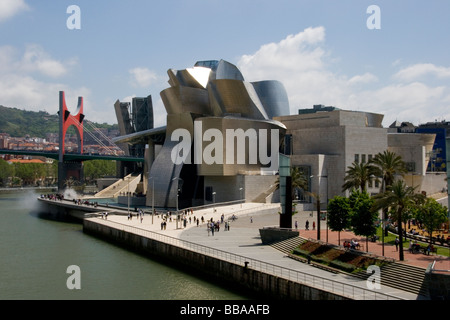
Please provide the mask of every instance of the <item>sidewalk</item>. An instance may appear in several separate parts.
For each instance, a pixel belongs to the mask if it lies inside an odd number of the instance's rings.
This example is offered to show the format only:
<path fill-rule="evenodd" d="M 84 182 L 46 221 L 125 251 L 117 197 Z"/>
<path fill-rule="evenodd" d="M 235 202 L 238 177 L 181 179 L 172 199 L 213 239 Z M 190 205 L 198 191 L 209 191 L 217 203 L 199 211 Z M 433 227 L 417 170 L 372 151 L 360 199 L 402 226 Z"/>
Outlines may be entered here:
<path fill-rule="evenodd" d="M 384 257 L 392 258 L 399 262 L 425 268 L 427 268 L 430 263 L 436 261 L 435 268 L 442 270 L 450 270 L 450 257 L 439 256 L 435 254 L 426 255 L 422 253 L 409 253 L 408 248 L 404 248 L 404 262 L 399 261 L 399 252 L 394 245 L 386 244 L 384 246 Z M 353 239 L 360 243 L 362 247 L 360 251 L 366 252 L 366 238 L 356 236 L 351 232 L 344 231 L 340 233 L 340 245 L 342 245 L 344 241 L 350 241 Z M 380 240 L 375 243 L 369 240 L 368 245 L 368 252 L 382 257 L 382 244 Z M 317 239 L 317 230 L 310 230 L 308 231 L 304 230 L 300 230 L 300 236 L 307 238 Z M 332 244 L 338 245 L 338 232 L 335 232 L 328 230 L 328 242 Z M 327 236 L 327 231 L 321 228 L 321 233 L 320 240 L 326 242 Z"/>
<path fill-rule="evenodd" d="M 240 204 L 224 207 L 217 207 L 215 211 L 211 208 L 196 211 L 186 217 L 191 217 L 191 223 L 188 222 L 186 228 L 182 228 L 182 223 L 178 222 L 178 230 L 175 221 L 168 222 L 165 230 L 161 230 L 161 218 L 153 217 L 153 224 L 151 215 L 144 215 L 142 222 L 136 218 L 135 211 L 132 220 L 128 220 L 127 216 L 122 210 L 121 215 L 110 214 L 107 220 L 147 230 L 177 238 L 193 243 L 225 252 L 229 252 L 253 260 L 258 261 L 307 274 L 323 279 L 327 279 L 339 283 L 366 289 L 366 282 L 351 276 L 343 274 L 335 274 L 295 260 L 287 258 L 285 254 L 269 245 L 263 245 L 260 238 L 259 229 L 264 227 L 280 225 L 277 205 L 248 204 Z M 227 218 L 234 214 L 239 218 L 231 223 L 229 232 L 224 230 L 224 224 L 222 224 L 219 232 L 212 234 L 207 232 L 206 225 L 206 220 L 213 218 L 213 221 L 219 221 L 222 214 Z M 379 292 L 409 300 L 419 299 L 417 295 L 389 287 L 383 286 Z M 304 221 L 308 218 L 312 226 L 311 218 L 308 213 L 296 214 L 293 219 L 301 220 L 304 226 Z M 200 222 L 198 226 L 193 221 L 194 216 L 200 219 L 203 215 L 205 223 Z M 307 236 L 304 230 L 300 230 L 300 236 Z M 265 209 L 271 208 L 272 213 L 268 213 Z M 311 231 L 311 238 L 315 231 Z"/>
<path fill-rule="evenodd" d="M 161 230 L 161 224 L 162 220 L 161 216 L 154 216 L 152 224 L 152 218 L 149 214 L 144 215 L 142 222 L 136 216 L 136 212 L 132 211 L 133 216 L 130 221 L 125 214 L 126 209 L 122 210 L 122 215 L 112 215 L 107 218 L 109 220 L 165 234 L 169 236 L 185 239 L 189 238 L 193 228 L 202 230 L 200 232 L 196 231 L 195 234 L 204 234 L 207 238 L 206 222 L 212 218 L 214 222 L 220 221 L 223 213 L 226 220 L 234 214 L 238 219 L 230 224 L 230 228 L 254 228 L 259 231 L 260 228 L 271 226 L 279 226 L 279 217 L 276 204 L 244 203 L 227 206 L 197 210 L 187 216 L 188 221 L 185 229 L 182 221 L 178 221 L 178 229 L 174 214 L 172 221 L 168 221 L 165 230 Z M 434 254 L 426 255 L 419 253 L 413 254 L 409 252 L 407 248 L 404 248 L 404 259 L 403 263 L 425 268 L 436 260 L 435 268 L 441 270 L 450 270 L 450 258 Z M 301 212 L 293 216 L 292 221 L 293 229 L 297 220 L 297 224 L 301 237 L 306 238 L 317 239 L 317 230 L 312 230 L 313 221 L 317 224 L 316 213 L 305 212 Z M 330 230 L 326 231 L 326 222 L 321 220 L 321 233 L 320 240 L 326 243 L 328 234 L 328 242 L 332 244 L 338 245 L 338 232 L 334 232 Z M 351 232 L 344 231 L 340 233 L 340 244 L 342 245 L 344 241 L 357 240 L 362 246 L 361 251 L 366 252 L 366 239 L 360 236 L 356 236 Z M 395 259 L 399 263 L 399 254 L 394 245 L 384 244 L 384 256 Z M 375 243 L 370 241 L 368 243 L 368 252 L 382 257 L 382 246 L 381 239 Z M 271 214 L 265 214 L 257 213 L 263 210 L 271 210 L 275 213 Z M 196 223 L 193 218 L 199 219 L 204 218 L 204 223 L 199 222 L 198 228 Z M 309 231 L 305 230 L 305 224 L 308 219 L 309 223 Z M 221 224 L 221 228 L 220 232 L 223 232 L 224 224 Z M 110 211 L 116 211 L 111 208 Z"/>
<path fill-rule="evenodd" d="M 413 254 L 408 251 L 408 248 L 404 248 L 404 262 L 399 261 L 399 254 L 394 245 L 384 244 L 384 257 L 393 258 L 398 262 L 412 265 L 424 268 L 427 268 L 429 264 L 436 261 L 435 268 L 441 270 L 450 270 L 450 258 L 433 254 L 427 255 L 420 253 Z M 317 216 L 315 212 L 312 213 L 312 217 L 310 212 L 301 212 L 293 216 L 293 227 L 295 224 L 295 220 L 297 220 L 301 237 L 317 240 L 317 230 L 312 230 L 313 221 L 317 224 Z M 366 252 L 366 238 L 364 237 L 356 236 L 351 232 L 342 231 L 344 232 L 340 232 L 340 245 L 342 245 L 344 241 L 350 241 L 353 239 L 359 242 L 362 247 L 361 251 Z M 375 243 L 369 240 L 368 245 L 368 252 L 382 257 L 383 253 L 381 238 Z M 338 245 L 338 232 L 334 232 L 328 229 L 328 242 L 335 245 Z M 326 221 L 321 220 L 321 227 L 320 240 L 326 243 L 327 239 Z M 307 219 L 309 222 L 309 231 L 305 230 L 305 223 Z"/>

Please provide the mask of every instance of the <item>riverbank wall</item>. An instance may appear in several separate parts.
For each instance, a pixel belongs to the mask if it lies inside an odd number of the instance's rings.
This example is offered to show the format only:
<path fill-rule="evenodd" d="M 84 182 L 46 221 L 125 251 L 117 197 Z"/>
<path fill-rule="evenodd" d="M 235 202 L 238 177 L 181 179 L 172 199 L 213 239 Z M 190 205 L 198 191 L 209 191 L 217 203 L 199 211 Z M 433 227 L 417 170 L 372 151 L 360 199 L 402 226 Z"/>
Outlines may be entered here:
<path fill-rule="evenodd" d="M 229 284 L 233 283 L 239 288 L 253 293 L 259 297 L 281 300 L 349 300 L 345 297 L 315 288 L 268 273 L 253 269 L 251 264 L 247 261 L 231 262 L 203 253 L 198 252 L 173 244 L 168 241 L 156 240 L 143 235 L 121 229 L 120 226 L 115 227 L 104 223 L 97 217 L 83 220 L 83 232 L 88 234 L 136 251 L 150 257 L 156 257 L 171 262 L 184 269 L 189 269 L 207 277 L 216 279 Z"/>

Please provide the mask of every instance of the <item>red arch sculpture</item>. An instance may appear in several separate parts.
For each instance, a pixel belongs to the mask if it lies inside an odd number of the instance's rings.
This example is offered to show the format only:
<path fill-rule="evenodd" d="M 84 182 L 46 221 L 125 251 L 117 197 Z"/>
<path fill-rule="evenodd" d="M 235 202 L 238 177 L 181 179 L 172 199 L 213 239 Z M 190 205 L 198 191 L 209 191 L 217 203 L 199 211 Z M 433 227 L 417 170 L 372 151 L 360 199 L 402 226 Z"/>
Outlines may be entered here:
<path fill-rule="evenodd" d="M 67 107 L 65 100 L 65 91 L 60 91 L 60 108 L 59 112 L 60 120 L 60 133 L 59 142 L 60 151 L 59 149 L 60 158 L 60 162 L 64 161 L 62 158 L 65 152 L 65 139 L 66 133 L 68 129 L 71 125 L 75 126 L 77 134 L 78 139 L 78 143 L 79 153 L 82 154 L 83 152 L 83 121 L 84 117 L 83 110 L 83 97 L 79 97 L 78 100 L 77 112 L 75 116 L 70 116 L 70 112 Z"/>

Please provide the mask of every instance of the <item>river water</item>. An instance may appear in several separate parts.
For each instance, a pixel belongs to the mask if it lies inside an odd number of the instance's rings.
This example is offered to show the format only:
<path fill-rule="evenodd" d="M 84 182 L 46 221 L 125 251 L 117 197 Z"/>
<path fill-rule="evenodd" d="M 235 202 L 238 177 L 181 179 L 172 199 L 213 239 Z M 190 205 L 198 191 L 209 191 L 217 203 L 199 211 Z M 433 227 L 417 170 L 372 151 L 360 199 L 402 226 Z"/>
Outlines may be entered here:
<path fill-rule="evenodd" d="M 0 299 L 19 300 L 35 299 L 40 300 L 48 299 L 65 300 L 85 299 L 180 300 L 241 300 L 250 298 L 242 294 L 215 284 L 210 280 L 191 274 L 172 266 L 167 265 L 90 236 L 83 233 L 81 223 L 50 220 L 32 211 L 36 207 L 38 194 L 26 192 L 4 194 L 0 192 Z M 68 289 L 67 283 L 73 271 L 68 271 L 68 266 L 78 266 L 80 289 Z"/>

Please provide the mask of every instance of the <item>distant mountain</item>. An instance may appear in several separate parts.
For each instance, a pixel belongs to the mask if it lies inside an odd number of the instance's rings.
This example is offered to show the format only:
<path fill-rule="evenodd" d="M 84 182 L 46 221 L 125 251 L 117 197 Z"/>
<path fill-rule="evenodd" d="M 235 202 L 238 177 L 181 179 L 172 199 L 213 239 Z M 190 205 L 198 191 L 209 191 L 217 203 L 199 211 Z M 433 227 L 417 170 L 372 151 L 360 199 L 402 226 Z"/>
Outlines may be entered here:
<path fill-rule="evenodd" d="M 59 133 L 59 118 L 57 114 L 52 115 L 44 111 L 38 111 L 40 112 L 22 110 L 15 108 L 11 108 L 0 105 L 0 133 L 6 133 L 13 137 L 24 137 L 28 135 L 32 137 L 46 138 L 46 133 Z M 100 128 L 117 129 L 118 125 L 101 124 L 93 123 L 95 127 Z"/>

